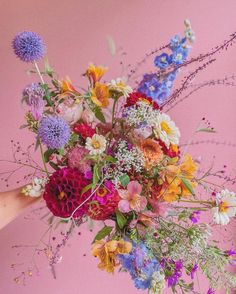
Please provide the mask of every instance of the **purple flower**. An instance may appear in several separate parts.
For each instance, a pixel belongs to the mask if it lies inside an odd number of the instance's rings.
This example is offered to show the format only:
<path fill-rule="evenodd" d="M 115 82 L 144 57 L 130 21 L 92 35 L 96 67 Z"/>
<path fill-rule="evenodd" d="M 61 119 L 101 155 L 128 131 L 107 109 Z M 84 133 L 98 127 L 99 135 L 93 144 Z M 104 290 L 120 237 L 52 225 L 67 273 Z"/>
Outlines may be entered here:
<path fill-rule="evenodd" d="M 229 250 L 227 250 L 225 251 L 226 255 L 230 257 L 231 256 L 236 255 L 236 251 L 235 251 L 231 249 Z"/>
<path fill-rule="evenodd" d="M 191 279 L 194 279 L 194 276 L 196 272 L 198 269 L 198 264 L 195 264 L 192 268 L 190 272 L 190 275 Z"/>
<path fill-rule="evenodd" d="M 28 106 L 32 107 L 30 111 L 35 120 L 39 120 L 42 116 L 45 104 L 43 97 L 45 93 L 44 89 L 38 84 L 37 83 L 33 83 L 29 85 L 23 90 L 23 100 L 25 100 Z"/>
<path fill-rule="evenodd" d="M 215 294 L 215 291 L 214 290 L 210 288 L 207 292 L 207 294 Z"/>
<path fill-rule="evenodd" d="M 161 265 L 165 270 L 169 272 L 169 273 L 166 277 L 166 279 L 168 283 L 168 287 L 172 287 L 176 285 L 181 277 L 182 275 L 183 263 L 181 260 L 175 261 L 171 259 L 164 259 L 166 260 L 162 260 Z"/>
<path fill-rule="evenodd" d="M 25 62 L 33 62 L 38 60 L 44 56 L 45 50 L 45 46 L 40 36 L 33 32 L 29 31 L 23 31 L 25 32 L 18 33 L 13 40 L 12 45 L 14 52 L 18 58 Z"/>
<path fill-rule="evenodd" d="M 69 125 L 61 118 L 54 116 L 46 116 L 48 117 L 43 117 L 40 123 L 38 131 L 39 138 L 40 138 L 42 142 L 50 148 L 55 149 L 63 148 L 68 142 L 71 134 Z"/>
<path fill-rule="evenodd" d="M 166 53 L 162 53 L 161 55 L 157 56 L 156 57 L 154 61 L 155 66 L 160 68 L 163 69 L 169 66 L 171 63 L 172 62 L 170 56 Z"/>
<path fill-rule="evenodd" d="M 202 212 L 198 211 L 193 211 L 189 218 L 190 218 L 190 219 L 194 225 L 195 224 L 199 222 L 198 221 L 200 220 L 200 213 Z"/>

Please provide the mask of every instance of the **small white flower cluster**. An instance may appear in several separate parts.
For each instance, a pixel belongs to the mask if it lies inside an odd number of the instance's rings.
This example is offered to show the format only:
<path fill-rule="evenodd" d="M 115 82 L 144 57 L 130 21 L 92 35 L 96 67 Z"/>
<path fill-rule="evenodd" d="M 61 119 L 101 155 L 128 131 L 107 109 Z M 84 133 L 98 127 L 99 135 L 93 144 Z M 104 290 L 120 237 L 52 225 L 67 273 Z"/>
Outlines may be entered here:
<path fill-rule="evenodd" d="M 129 107 L 124 110 L 124 117 L 126 117 L 126 121 L 128 125 L 133 126 L 139 126 L 143 124 L 144 123 L 149 126 L 154 126 L 155 124 L 156 119 L 159 112 L 158 110 L 154 110 L 150 105 L 144 102 L 140 101 L 134 106 L 130 107 Z"/>
<path fill-rule="evenodd" d="M 31 184 L 29 184 L 23 188 L 21 192 L 25 195 L 27 196 L 34 197 L 40 197 L 44 191 L 44 188 L 47 181 L 45 178 L 37 178 L 37 177 L 33 179 Z"/>
<path fill-rule="evenodd" d="M 161 294 L 165 288 L 165 275 L 163 273 L 159 272 L 155 271 L 152 276 L 151 286 L 149 290 L 149 294 Z"/>
<path fill-rule="evenodd" d="M 116 187 L 119 187 L 120 183 L 120 177 L 121 177 L 126 174 L 133 169 L 137 172 L 141 172 L 142 169 L 144 165 L 144 159 L 143 154 L 139 148 L 135 147 L 130 148 L 130 151 L 129 149 L 126 141 L 120 140 L 117 147 L 118 151 L 116 152 L 115 157 L 117 160 L 115 168 L 111 170 L 109 168 L 106 173 L 106 177 L 110 178 Z"/>

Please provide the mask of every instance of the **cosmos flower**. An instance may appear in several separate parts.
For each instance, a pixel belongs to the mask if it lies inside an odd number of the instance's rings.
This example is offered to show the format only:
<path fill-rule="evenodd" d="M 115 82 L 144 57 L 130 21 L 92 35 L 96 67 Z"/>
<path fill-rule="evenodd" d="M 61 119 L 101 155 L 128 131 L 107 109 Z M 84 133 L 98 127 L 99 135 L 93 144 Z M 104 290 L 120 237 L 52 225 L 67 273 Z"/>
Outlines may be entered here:
<path fill-rule="evenodd" d="M 136 181 L 131 181 L 127 186 L 127 190 L 118 189 L 119 196 L 123 199 L 119 201 L 118 207 L 121 212 L 126 213 L 133 210 L 137 212 L 144 210 L 147 204 L 147 200 L 146 197 L 140 195 L 142 190 L 142 186 Z"/>
<path fill-rule="evenodd" d="M 168 115 L 164 113 L 159 113 L 159 115 L 157 116 L 154 128 L 154 133 L 157 139 L 159 139 L 164 142 L 167 147 L 168 149 L 170 145 L 170 144 L 177 145 L 179 144 L 180 132 L 178 128 L 175 124 L 174 121 L 172 121 Z"/>
<path fill-rule="evenodd" d="M 109 104 L 109 89 L 107 85 L 97 82 L 91 92 L 91 99 L 94 104 L 100 107 L 106 108 Z"/>
<path fill-rule="evenodd" d="M 214 222 L 221 225 L 226 225 L 230 222 L 230 218 L 235 216 L 236 214 L 236 196 L 234 192 L 230 192 L 230 191 L 226 189 L 216 194 L 216 207 L 213 207 L 212 210 Z"/>
<path fill-rule="evenodd" d="M 45 144 L 48 148 L 57 149 L 62 148 L 68 143 L 71 134 L 69 125 L 61 118 L 54 116 L 46 116 L 41 119 L 38 130 L 38 135 L 44 145 Z"/>
<path fill-rule="evenodd" d="M 104 136 L 96 134 L 95 134 L 91 137 L 93 138 L 87 137 L 86 142 L 85 148 L 88 150 L 91 155 L 97 155 L 101 154 L 105 151 L 106 147 L 106 140 Z"/>
<path fill-rule="evenodd" d="M 43 41 L 40 36 L 33 32 L 29 31 L 23 31 L 25 32 L 18 33 L 13 40 L 12 45 L 14 52 L 19 59 L 25 62 L 33 62 L 37 61 L 43 57 L 45 52 L 45 47 Z"/>
<path fill-rule="evenodd" d="M 133 89 L 128 85 L 126 83 L 123 78 L 118 78 L 115 80 L 110 80 L 112 81 L 108 84 L 110 91 L 114 91 L 119 93 L 123 95 L 126 99 L 129 95 L 129 94 L 133 92 Z"/>
<path fill-rule="evenodd" d="M 105 240 L 96 241 L 94 244 L 92 248 L 92 255 L 99 258 L 100 259 L 100 263 L 98 265 L 99 268 L 108 272 L 109 273 L 113 273 L 115 268 L 119 263 L 118 264 L 117 258 L 118 254 L 120 256 L 128 254 L 132 249 L 132 244 L 122 239 L 118 240 L 111 240 L 106 242 Z"/>
<path fill-rule="evenodd" d="M 107 67 L 99 66 L 95 66 L 95 65 L 91 63 L 88 68 L 86 72 L 86 74 L 88 77 L 93 83 L 94 86 L 97 82 L 101 81 L 100 80 L 107 71 L 108 69 Z"/>

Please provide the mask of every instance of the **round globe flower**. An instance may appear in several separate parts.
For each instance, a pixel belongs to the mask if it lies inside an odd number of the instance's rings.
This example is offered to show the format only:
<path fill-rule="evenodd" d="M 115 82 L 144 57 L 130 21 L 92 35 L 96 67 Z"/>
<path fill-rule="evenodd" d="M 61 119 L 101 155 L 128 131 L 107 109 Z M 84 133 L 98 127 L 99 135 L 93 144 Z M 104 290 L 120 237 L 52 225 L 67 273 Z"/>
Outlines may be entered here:
<path fill-rule="evenodd" d="M 57 171 L 51 175 L 48 182 L 45 187 L 45 191 L 43 197 L 46 202 L 47 206 L 54 215 L 59 217 L 66 218 L 71 216 L 75 209 L 85 201 L 90 195 L 90 191 L 86 192 L 82 194 L 83 188 L 87 186 L 89 182 L 84 176 L 81 172 L 76 169 L 70 168 L 65 167 Z M 84 215 L 88 210 L 88 205 L 89 204 L 85 203 L 74 213 L 73 217 L 79 217 Z"/>
<path fill-rule="evenodd" d="M 14 39 L 13 40 L 12 45 L 14 52 L 19 59 L 25 62 L 32 62 L 36 61 L 40 59 L 44 56 L 45 50 L 45 46 L 40 36 L 33 32 L 29 31 L 25 31 L 16 35 Z"/>
<path fill-rule="evenodd" d="M 43 144 L 47 145 L 48 148 L 57 149 L 62 148 L 68 143 L 71 134 L 69 125 L 61 118 L 54 116 L 46 116 L 48 117 L 43 117 L 40 123 L 38 131 L 39 138 L 40 138 Z"/>

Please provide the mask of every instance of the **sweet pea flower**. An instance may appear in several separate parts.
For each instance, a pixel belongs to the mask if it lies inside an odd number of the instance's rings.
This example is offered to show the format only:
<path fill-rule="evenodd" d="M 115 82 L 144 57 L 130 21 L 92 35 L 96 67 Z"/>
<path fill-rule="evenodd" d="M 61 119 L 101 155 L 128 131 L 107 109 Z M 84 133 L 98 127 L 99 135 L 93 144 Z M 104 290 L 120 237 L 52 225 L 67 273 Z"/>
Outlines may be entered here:
<path fill-rule="evenodd" d="M 75 102 L 71 100 L 73 99 L 67 99 L 66 101 L 58 105 L 57 110 L 58 115 L 64 119 L 67 123 L 72 124 L 76 123 L 81 117 L 83 110 L 83 106 L 82 102 Z"/>
<path fill-rule="evenodd" d="M 133 210 L 137 212 L 144 210 L 147 204 L 147 199 L 143 196 L 140 195 L 142 190 L 142 186 L 136 181 L 131 181 L 127 186 L 127 190 L 121 190 L 123 189 L 118 190 L 119 196 L 123 199 L 119 201 L 118 207 L 121 212 L 125 213 L 129 212 Z"/>

